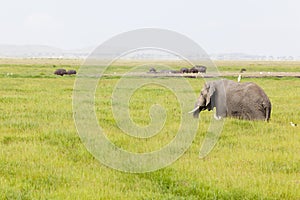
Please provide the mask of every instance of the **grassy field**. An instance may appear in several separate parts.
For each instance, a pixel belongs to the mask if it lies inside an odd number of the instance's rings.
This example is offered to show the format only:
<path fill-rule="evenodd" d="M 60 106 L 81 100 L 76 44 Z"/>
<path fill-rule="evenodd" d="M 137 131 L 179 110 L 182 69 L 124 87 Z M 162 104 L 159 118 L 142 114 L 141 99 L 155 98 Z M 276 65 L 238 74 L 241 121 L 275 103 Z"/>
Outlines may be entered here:
<path fill-rule="evenodd" d="M 0 199 L 300 199 L 300 126 L 292 127 L 290 121 L 300 124 L 300 78 L 249 78 L 241 80 L 255 82 L 263 88 L 270 98 L 272 105 L 271 122 L 249 121 L 226 119 L 220 139 L 211 153 L 204 159 L 199 159 L 199 150 L 209 125 L 212 112 L 205 111 L 201 113 L 200 124 L 196 137 L 191 146 L 183 156 L 170 166 L 154 172 L 135 174 L 120 172 L 104 166 L 88 152 L 78 136 L 73 118 L 72 107 L 72 95 L 75 76 L 58 77 L 52 74 L 55 68 L 78 69 L 81 61 L 31 60 L 30 62 L 22 60 L 0 60 Z M 111 111 L 111 94 L 119 79 L 118 77 L 106 77 L 100 80 L 96 94 L 96 110 L 98 121 L 111 141 L 117 146 L 133 152 L 144 152 L 156 150 L 165 145 L 174 137 L 180 121 L 180 111 L 174 94 L 165 88 L 155 85 L 146 86 L 136 91 L 130 100 L 130 113 L 134 122 L 142 126 L 151 123 L 148 113 L 151 105 L 158 103 L 165 107 L 168 116 L 165 126 L 157 136 L 146 140 L 133 138 L 123 134 L 117 126 Z M 252 71 L 277 71 L 300 72 L 300 63 L 292 62 L 224 62 L 215 62 L 221 71 L 238 71 L 242 68 Z M 204 79 L 188 79 L 197 95 L 204 84 Z M 119 71 L 120 66 L 111 71 Z M 230 79 L 237 79 L 234 77 L 226 77 Z M 175 83 L 178 78 L 173 78 Z"/>

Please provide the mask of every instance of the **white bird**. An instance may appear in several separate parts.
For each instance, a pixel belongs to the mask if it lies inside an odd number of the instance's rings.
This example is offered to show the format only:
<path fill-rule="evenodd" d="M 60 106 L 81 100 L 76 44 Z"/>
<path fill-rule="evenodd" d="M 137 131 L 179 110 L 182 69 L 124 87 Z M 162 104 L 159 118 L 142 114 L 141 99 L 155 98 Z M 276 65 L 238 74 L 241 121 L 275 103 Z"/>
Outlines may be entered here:
<path fill-rule="evenodd" d="M 241 74 L 239 74 L 238 78 L 238 82 L 242 81 L 241 80 Z"/>
<path fill-rule="evenodd" d="M 296 124 L 295 124 L 292 122 L 290 122 L 291 126 L 295 126 L 294 127 L 298 125 Z"/>

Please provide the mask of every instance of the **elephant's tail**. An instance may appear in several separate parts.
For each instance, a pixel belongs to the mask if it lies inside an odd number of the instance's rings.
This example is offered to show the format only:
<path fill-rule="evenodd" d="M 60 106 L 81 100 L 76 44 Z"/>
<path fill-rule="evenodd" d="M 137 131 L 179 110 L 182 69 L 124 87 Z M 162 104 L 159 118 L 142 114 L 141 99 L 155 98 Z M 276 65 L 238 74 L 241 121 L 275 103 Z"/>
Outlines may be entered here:
<path fill-rule="evenodd" d="M 265 120 L 268 122 L 270 120 L 271 114 L 271 103 L 269 103 L 265 108 L 266 116 Z"/>

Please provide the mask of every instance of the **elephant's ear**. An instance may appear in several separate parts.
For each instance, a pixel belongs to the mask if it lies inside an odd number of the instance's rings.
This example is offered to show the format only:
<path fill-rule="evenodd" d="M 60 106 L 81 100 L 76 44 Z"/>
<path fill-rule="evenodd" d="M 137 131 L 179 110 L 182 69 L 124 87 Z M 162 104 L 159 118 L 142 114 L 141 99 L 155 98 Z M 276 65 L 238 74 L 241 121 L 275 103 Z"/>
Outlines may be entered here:
<path fill-rule="evenodd" d="M 207 84 L 206 86 L 207 90 L 206 105 L 207 107 L 210 102 L 211 100 L 211 98 L 213 95 L 215 91 L 215 86 L 212 84 Z"/>

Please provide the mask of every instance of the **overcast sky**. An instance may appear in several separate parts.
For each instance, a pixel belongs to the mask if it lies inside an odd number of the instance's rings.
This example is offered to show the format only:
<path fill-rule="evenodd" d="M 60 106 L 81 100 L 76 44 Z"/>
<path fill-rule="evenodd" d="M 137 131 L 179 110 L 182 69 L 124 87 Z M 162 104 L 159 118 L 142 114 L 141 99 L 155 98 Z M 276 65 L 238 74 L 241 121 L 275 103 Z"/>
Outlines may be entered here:
<path fill-rule="evenodd" d="M 300 56 L 300 0 L 294 0 L 185 0 L 110 0 L 106 1 L 96 0 L 73 1 L 43 0 L 12 0 L 8 1 L 1 0 L 0 13 L 0 44 L 35 44 L 48 45 L 66 49 L 78 49 L 97 45 L 115 35 L 130 30 L 148 27 L 169 29 L 185 35 L 197 42 L 210 54 L 215 53 L 227 53 L 238 52 L 251 54 L 281 56 Z"/>

